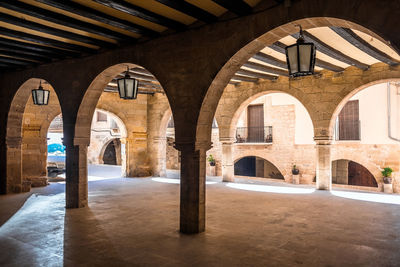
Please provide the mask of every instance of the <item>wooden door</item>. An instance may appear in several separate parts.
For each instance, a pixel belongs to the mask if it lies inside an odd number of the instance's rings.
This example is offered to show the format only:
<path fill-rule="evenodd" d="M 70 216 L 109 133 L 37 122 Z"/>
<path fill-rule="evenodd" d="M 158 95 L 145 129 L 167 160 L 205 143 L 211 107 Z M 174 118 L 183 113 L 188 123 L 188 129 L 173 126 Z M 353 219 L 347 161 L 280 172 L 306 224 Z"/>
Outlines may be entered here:
<path fill-rule="evenodd" d="M 358 100 L 354 100 L 352 101 L 348 101 L 341 111 L 339 115 L 339 140 L 360 140 L 359 121 L 359 102 Z"/>
<path fill-rule="evenodd" d="M 262 104 L 260 105 L 252 105 L 248 106 L 248 138 L 248 142 L 263 142 L 264 140 L 264 113 L 263 106 Z"/>
<path fill-rule="evenodd" d="M 378 187 L 377 183 L 373 175 L 363 166 L 355 162 L 351 161 L 350 160 L 348 167 L 348 184 L 351 185 L 365 186 L 372 187 Z"/>

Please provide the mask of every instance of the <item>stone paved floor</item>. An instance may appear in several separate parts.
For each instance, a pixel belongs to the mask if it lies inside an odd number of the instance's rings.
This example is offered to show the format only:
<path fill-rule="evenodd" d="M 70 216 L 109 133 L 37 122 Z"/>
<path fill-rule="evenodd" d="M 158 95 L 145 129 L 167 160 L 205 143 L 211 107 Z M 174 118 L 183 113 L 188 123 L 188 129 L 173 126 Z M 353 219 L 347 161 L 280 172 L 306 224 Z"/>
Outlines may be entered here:
<path fill-rule="evenodd" d="M 219 183 L 215 177 L 207 187 L 207 232 L 197 235 L 188 236 L 178 233 L 179 207 L 179 186 L 174 179 L 155 179 L 149 178 L 133 179 L 116 178 L 89 182 L 89 208 L 64 210 L 64 184 L 53 184 L 45 188 L 36 189 L 17 213 L 0 227 L 0 266 L 295 266 L 400 266 L 400 196 L 342 191 L 327 192 L 314 190 L 308 186 L 295 186 L 282 183 L 247 181 L 243 179 L 234 184 Z M 377 202 L 357 200 L 358 197 Z M 378 203 L 384 201 L 395 204 Z"/>

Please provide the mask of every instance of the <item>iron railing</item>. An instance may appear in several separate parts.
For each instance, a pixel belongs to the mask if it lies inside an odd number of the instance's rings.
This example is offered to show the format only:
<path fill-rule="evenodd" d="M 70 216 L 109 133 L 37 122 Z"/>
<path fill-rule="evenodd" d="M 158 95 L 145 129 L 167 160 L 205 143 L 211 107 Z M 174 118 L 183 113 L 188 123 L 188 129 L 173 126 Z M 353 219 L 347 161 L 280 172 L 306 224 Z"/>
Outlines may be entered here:
<path fill-rule="evenodd" d="M 238 127 L 236 130 L 236 143 L 273 143 L 272 126 L 265 126 L 263 127 Z"/>

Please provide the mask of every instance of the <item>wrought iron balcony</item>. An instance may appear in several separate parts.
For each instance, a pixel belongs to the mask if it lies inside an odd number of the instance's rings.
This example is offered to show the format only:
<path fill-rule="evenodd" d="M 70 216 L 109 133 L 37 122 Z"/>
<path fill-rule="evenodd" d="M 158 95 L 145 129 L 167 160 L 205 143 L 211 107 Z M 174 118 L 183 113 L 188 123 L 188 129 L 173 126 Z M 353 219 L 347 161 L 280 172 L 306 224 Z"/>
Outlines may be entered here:
<path fill-rule="evenodd" d="M 236 143 L 272 143 L 273 141 L 272 130 L 272 126 L 266 126 L 262 127 L 237 127 L 236 132 Z"/>

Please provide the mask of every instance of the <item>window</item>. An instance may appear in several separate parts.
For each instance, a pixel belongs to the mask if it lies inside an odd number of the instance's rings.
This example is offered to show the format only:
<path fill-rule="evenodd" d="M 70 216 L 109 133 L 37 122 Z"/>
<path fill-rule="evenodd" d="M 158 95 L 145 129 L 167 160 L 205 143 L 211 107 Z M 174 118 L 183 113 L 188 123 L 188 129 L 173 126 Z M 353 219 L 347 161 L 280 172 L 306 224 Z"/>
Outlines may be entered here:
<path fill-rule="evenodd" d="M 102 112 L 97 111 L 97 122 L 107 122 L 107 114 L 106 114 Z"/>
<path fill-rule="evenodd" d="M 348 101 L 339 114 L 337 124 L 336 140 L 360 140 L 360 132 L 359 109 L 359 102 L 357 99 L 352 101 Z"/>

